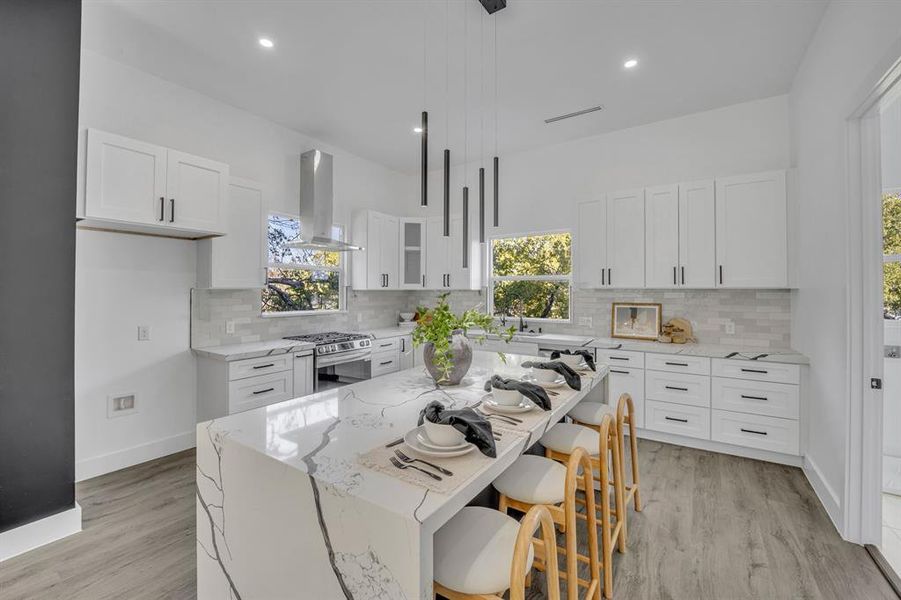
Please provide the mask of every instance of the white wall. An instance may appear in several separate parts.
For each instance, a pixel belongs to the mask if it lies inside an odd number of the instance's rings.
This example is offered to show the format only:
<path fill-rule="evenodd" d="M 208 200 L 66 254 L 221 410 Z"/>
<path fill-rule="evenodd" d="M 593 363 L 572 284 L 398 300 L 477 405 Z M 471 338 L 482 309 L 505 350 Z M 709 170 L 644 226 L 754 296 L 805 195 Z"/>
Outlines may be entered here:
<path fill-rule="evenodd" d="M 800 66 L 790 94 L 793 152 L 799 176 L 801 226 L 799 250 L 799 288 L 793 303 L 792 344 L 811 358 L 810 378 L 808 392 L 812 405 L 808 421 L 808 474 L 834 522 L 843 531 L 845 472 L 847 457 L 848 379 L 846 290 L 847 262 L 847 155 L 846 120 L 854 109 L 853 103 L 863 89 L 876 83 L 871 72 L 897 42 L 901 31 L 901 2 L 837 1 L 830 4 Z"/>
<path fill-rule="evenodd" d="M 189 350 L 189 291 L 195 282 L 195 242 L 80 230 L 77 241 L 76 352 L 76 477 L 82 479 L 193 445 L 195 389 L 194 359 Z M 316 146 L 335 155 L 336 221 L 350 223 L 350 207 L 372 207 L 400 214 L 408 194 L 409 178 L 241 110 L 89 51 L 83 51 L 81 66 L 79 180 L 78 207 L 83 205 L 85 128 L 96 128 L 216 159 L 229 164 L 233 175 L 261 181 L 268 189 L 271 209 L 297 213 L 299 201 L 299 154 Z M 140 413 L 110 420 L 106 416 L 107 395 L 135 391 L 142 406 Z M 148 342 L 136 342 L 138 324 L 152 325 L 154 338 Z"/>

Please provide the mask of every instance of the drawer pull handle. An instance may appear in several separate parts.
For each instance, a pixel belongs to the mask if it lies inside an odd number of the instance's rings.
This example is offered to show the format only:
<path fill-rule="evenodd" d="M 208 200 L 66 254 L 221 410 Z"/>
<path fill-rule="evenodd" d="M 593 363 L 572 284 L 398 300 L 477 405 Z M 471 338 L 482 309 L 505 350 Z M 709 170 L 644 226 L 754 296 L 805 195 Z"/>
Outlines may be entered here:
<path fill-rule="evenodd" d="M 753 434 L 766 436 L 767 432 L 760 431 L 747 429 L 743 428 L 739 428 L 741 432 Z"/>
<path fill-rule="evenodd" d="M 622 374 L 631 374 L 627 371 L 618 370 L 614 369 L 611 369 L 609 370 L 611 373 Z"/>
<path fill-rule="evenodd" d="M 671 366 L 675 366 L 686 367 L 690 366 L 686 363 L 670 362 L 665 362 L 666 365 Z"/>
<path fill-rule="evenodd" d="M 665 416 L 665 419 L 669 421 L 673 421 L 683 423 L 688 423 L 688 419 L 677 418 L 668 416 Z"/>
<path fill-rule="evenodd" d="M 679 391 L 686 392 L 690 391 L 687 388 L 672 386 L 667 385 L 666 387 L 665 385 L 665 389 Z"/>
<path fill-rule="evenodd" d="M 274 363 L 270 363 L 268 364 L 260 365 L 256 365 L 251 368 L 255 369 L 258 369 L 267 368 L 275 366 Z"/>
<path fill-rule="evenodd" d="M 609 358 L 612 360 L 617 360 L 626 361 L 630 360 L 629 357 L 624 357 L 612 356 L 612 354 Z"/>
<path fill-rule="evenodd" d="M 390 361 L 379 362 L 380 366 L 382 366 L 389 365 L 393 363 L 393 361 L 389 360 Z"/>
<path fill-rule="evenodd" d="M 740 398 L 744 399 L 755 400 L 764 401 L 768 401 L 767 397 L 756 396 L 741 394 Z"/>
<path fill-rule="evenodd" d="M 266 389 L 253 392 L 253 395 L 257 395 L 265 393 L 274 391 L 274 388 L 271 387 Z"/>
<path fill-rule="evenodd" d="M 390 343 L 380 344 L 380 347 L 389 347 L 393 345 L 393 344 L 389 342 Z"/>
<path fill-rule="evenodd" d="M 764 374 L 768 374 L 768 370 L 753 369 L 741 368 L 742 373 L 743 372 L 753 373 Z"/>

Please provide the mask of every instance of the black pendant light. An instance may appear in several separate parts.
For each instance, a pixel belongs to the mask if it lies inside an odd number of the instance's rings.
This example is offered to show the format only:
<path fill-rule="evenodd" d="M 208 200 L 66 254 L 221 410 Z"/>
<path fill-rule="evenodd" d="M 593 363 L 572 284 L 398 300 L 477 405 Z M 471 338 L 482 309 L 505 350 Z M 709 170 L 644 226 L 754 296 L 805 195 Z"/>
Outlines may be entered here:
<path fill-rule="evenodd" d="M 485 231 L 485 170 L 483 167 L 479 169 L 479 237 L 480 243 L 484 244 L 486 242 Z"/>
<path fill-rule="evenodd" d="M 463 8 L 464 30 L 463 42 L 464 56 L 463 79 L 463 101 L 464 123 L 464 159 L 463 163 L 464 177 L 462 204 L 463 213 L 462 218 L 462 239 L 463 243 L 462 266 L 465 270 L 469 265 L 469 198 L 468 175 L 468 64 L 468 24 L 466 3 L 462 3 Z"/>
<path fill-rule="evenodd" d="M 498 156 L 494 156 L 493 161 L 493 217 L 493 227 L 499 227 L 499 160 Z"/>
<path fill-rule="evenodd" d="M 428 116 L 428 111 L 423 111 L 421 117 L 421 139 L 421 206 L 428 206 Z"/>
<path fill-rule="evenodd" d="M 479 189 L 479 240 L 480 244 L 485 244 L 486 240 L 485 233 L 485 170 L 484 166 L 485 154 L 485 77 L 484 26 L 485 14 L 481 12 L 480 27 L 480 50 L 481 54 L 480 77 L 480 148 Z"/>
<path fill-rule="evenodd" d="M 450 237 L 450 150 L 446 147 L 444 150 L 443 161 L 443 237 Z M 445 137 L 446 145 L 449 146 L 449 55 L 449 0 L 445 0 L 445 55 L 446 59 L 445 72 Z"/>
<path fill-rule="evenodd" d="M 495 155 L 493 159 L 493 226 L 498 228 L 499 224 L 499 160 L 497 147 L 498 133 L 498 62 L 497 39 L 497 16 L 494 21 L 494 83 L 495 87 L 494 100 L 494 130 L 495 128 L 494 137 Z"/>
<path fill-rule="evenodd" d="M 443 199 L 443 235 L 446 237 L 450 236 L 450 149 L 444 149 L 443 172 L 443 190 L 444 194 Z"/>
<path fill-rule="evenodd" d="M 462 225 L 463 231 L 463 245 L 462 266 L 465 270 L 469 265 L 469 186 L 463 186 L 463 221 Z"/>

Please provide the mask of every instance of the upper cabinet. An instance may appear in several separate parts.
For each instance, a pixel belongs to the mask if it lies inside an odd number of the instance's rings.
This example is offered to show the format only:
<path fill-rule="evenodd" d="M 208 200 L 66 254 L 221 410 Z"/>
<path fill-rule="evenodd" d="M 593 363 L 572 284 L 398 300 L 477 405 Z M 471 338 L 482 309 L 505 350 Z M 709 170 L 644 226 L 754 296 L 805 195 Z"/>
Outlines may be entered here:
<path fill-rule="evenodd" d="M 352 286 L 356 290 L 399 289 L 399 222 L 399 218 L 379 212 L 366 210 L 357 212 L 354 217 L 352 232 L 353 244 L 365 248 L 352 254 Z"/>
<path fill-rule="evenodd" d="M 426 220 L 418 218 L 400 218 L 400 287 L 404 289 L 421 289 L 426 287 Z"/>
<path fill-rule="evenodd" d="M 783 288 L 788 286 L 786 179 L 784 170 L 748 175 L 716 179 L 716 283 L 718 287 L 733 288 Z"/>
<path fill-rule="evenodd" d="M 714 186 L 713 179 L 676 185 L 659 186 L 645 189 L 646 225 L 645 236 L 646 258 L 646 285 L 650 288 L 712 288 L 715 284 L 715 231 Z"/>
<path fill-rule="evenodd" d="M 611 193 L 601 200 L 580 204 L 579 211 L 577 250 L 578 255 L 577 282 L 578 287 L 641 288 L 645 286 L 645 224 L 644 189 Z"/>
<path fill-rule="evenodd" d="M 580 288 L 597 288 L 602 287 L 602 277 L 605 284 L 607 259 L 606 252 L 606 203 L 605 199 L 588 202 L 580 203 L 578 207 L 578 225 L 576 241 L 576 286 Z"/>
<path fill-rule="evenodd" d="M 226 236 L 198 241 L 197 270 L 198 274 L 197 285 L 202 288 L 238 289 L 243 288 L 263 288 L 266 283 L 266 267 L 268 260 L 266 241 L 266 208 L 264 192 L 259 183 L 232 177 L 228 187 L 226 209 Z"/>
<path fill-rule="evenodd" d="M 229 174 L 228 165 L 207 159 L 97 130 L 89 130 L 87 141 L 84 220 L 85 224 L 108 229 L 154 233 L 176 237 L 197 238 L 225 234 L 225 203 Z"/>

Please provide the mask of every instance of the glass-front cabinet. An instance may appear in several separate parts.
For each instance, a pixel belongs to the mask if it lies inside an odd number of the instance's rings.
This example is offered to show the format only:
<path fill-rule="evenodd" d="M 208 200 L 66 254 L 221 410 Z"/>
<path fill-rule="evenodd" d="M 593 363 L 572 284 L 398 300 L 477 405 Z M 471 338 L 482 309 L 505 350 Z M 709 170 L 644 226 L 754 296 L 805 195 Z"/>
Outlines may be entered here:
<path fill-rule="evenodd" d="M 401 276 L 400 287 L 406 289 L 422 289 L 426 284 L 425 278 L 426 274 L 426 219 L 414 218 L 402 218 L 400 228 Z"/>

